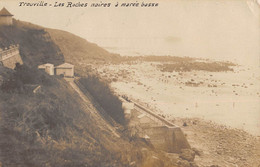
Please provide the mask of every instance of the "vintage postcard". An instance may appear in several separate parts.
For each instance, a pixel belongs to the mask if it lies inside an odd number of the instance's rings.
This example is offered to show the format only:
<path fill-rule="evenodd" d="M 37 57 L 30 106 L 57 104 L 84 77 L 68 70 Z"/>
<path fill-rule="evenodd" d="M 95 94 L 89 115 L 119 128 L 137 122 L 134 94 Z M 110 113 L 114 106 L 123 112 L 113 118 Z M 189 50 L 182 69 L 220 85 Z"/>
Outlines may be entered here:
<path fill-rule="evenodd" d="M 255 0 L 0 0 L 0 167 L 260 167 L 260 0 Z"/>

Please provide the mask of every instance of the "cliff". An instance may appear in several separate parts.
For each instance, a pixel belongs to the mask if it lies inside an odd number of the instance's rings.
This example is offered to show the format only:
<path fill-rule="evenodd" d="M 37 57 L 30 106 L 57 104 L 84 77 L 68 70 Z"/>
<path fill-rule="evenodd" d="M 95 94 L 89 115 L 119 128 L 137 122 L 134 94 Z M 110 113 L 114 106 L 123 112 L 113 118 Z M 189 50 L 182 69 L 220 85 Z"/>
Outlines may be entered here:
<path fill-rule="evenodd" d="M 86 40 L 82 38 L 67 32 L 60 30 L 50 29 L 42 27 L 29 23 L 21 21 L 14 20 L 13 26 L 9 27 L 0 27 L 0 47 L 3 48 L 8 47 L 13 44 L 20 44 L 20 53 L 23 60 L 27 65 L 34 66 L 45 63 L 51 63 L 56 65 L 60 64 L 64 62 L 70 62 L 77 66 L 81 66 L 80 62 L 88 63 L 105 62 L 115 61 L 121 58 L 119 55 L 112 54 L 100 47 L 95 44 L 91 43 Z"/>
<path fill-rule="evenodd" d="M 119 55 L 110 53 L 104 49 L 93 43 L 88 42 L 87 40 L 77 36 L 68 32 L 59 30 L 51 29 L 46 29 L 46 30 L 50 35 L 51 38 L 54 42 L 60 49 L 63 54 L 66 61 L 68 62 L 72 62 L 76 65 L 81 66 L 81 62 L 88 63 L 101 63 L 114 62 L 120 60 L 121 58 Z"/>
<path fill-rule="evenodd" d="M 111 166 L 109 167 L 146 166 L 164 164 L 169 166 L 171 163 L 167 157 L 163 154 L 155 151 L 151 145 L 139 138 L 129 138 L 126 128 L 114 122 L 109 115 L 96 109 L 90 100 L 83 100 L 64 79 L 58 76 L 50 76 L 36 68 L 39 64 L 48 63 L 59 64 L 65 61 L 72 61 L 76 63 L 82 59 L 90 62 L 97 61 L 113 60 L 113 55 L 93 44 L 89 43 L 85 40 L 62 31 L 47 29 L 27 23 L 15 20 L 13 27 L 0 27 L 0 47 L 6 47 L 12 44 L 19 44 L 21 56 L 24 62 L 24 65 L 17 66 L 15 70 L 8 69 L 0 65 L 0 136 L 1 140 L 0 145 L 0 166 L 47 167 L 84 167 L 82 166 L 100 167 Z M 35 87 L 41 88 L 36 92 L 34 92 Z"/>
<path fill-rule="evenodd" d="M 38 78 L 29 82 L 26 80 L 27 84 L 34 84 L 41 85 L 41 91 L 35 94 L 31 91 L 6 92 L 2 90 L 0 94 L 1 128 L 1 163 L 5 166 L 15 166 L 18 164 L 22 166 L 82 166 L 85 164 L 92 166 L 105 166 L 106 163 L 112 166 L 127 166 L 125 162 L 117 154 L 121 153 L 120 146 L 122 144 L 130 146 L 130 144 L 114 136 L 106 127 L 109 123 L 101 119 L 101 115 L 91 114 L 96 111 L 87 109 L 84 102 L 81 99 L 67 84 L 64 80 L 52 77 L 38 71 L 33 71 L 33 77 L 37 76 Z M 23 76 L 19 83 L 24 85 Z M 23 70 L 23 74 L 28 70 Z M 24 75 L 19 72 L 19 76 Z M 26 75 L 32 76 L 28 72 Z"/>
<path fill-rule="evenodd" d="M 20 46 L 20 54 L 25 64 L 32 66 L 36 66 L 43 63 L 51 62 L 55 64 L 59 64 L 63 62 L 64 62 L 64 57 L 55 43 L 51 41 L 49 34 L 41 27 L 37 26 L 27 23 L 15 20 L 14 21 L 14 25 L 10 27 L 1 26 L 0 29 L 0 47 L 3 48 L 8 47 L 13 44 L 19 44 Z"/>

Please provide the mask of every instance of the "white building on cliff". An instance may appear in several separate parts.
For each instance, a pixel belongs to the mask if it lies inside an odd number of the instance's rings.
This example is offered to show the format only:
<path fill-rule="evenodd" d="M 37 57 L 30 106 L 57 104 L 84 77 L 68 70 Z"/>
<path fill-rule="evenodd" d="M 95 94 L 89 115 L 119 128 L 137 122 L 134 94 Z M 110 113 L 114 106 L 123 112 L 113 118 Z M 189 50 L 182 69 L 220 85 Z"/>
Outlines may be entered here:
<path fill-rule="evenodd" d="M 54 65 L 49 63 L 45 64 L 43 64 L 38 66 L 38 69 L 42 70 L 49 74 L 50 75 L 61 75 L 66 78 L 73 78 L 74 76 L 74 65 L 68 63 L 64 63 L 58 66 L 54 67 Z"/>
<path fill-rule="evenodd" d="M 43 70 L 50 75 L 54 75 L 54 65 L 49 63 L 41 65 L 40 66 L 39 64 L 38 69 Z"/>

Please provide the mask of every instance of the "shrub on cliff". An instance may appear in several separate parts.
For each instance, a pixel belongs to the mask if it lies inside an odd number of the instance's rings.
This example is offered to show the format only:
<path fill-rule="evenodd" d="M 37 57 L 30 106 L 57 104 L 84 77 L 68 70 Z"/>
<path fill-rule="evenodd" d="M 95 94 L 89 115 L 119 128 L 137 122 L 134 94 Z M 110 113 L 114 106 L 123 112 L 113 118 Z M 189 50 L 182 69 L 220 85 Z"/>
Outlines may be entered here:
<path fill-rule="evenodd" d="M 123 125 L 125 124 L 124 111 L 122 107 L 122 103 L 117 96 L 116 97 L 105 82 L 100 80 L 98 77 L 94 76 L 90 76 L 86 78 L 81 78 L 79 81 L 84 88 L 86 88 L 93 97 L 106 112 L 117 122 Z"/>
<path fill-rule="evenodd" d="M 4 91 L 5 92 L 20 92 L 20 93 L 24 92 L 24 89 L 25 85 L 50 85 L 53 83 L 52 78 L 43 72 L 39 71 L 38 69 L 32 68 L 29 67 L 25 65 L 21 65 L 18 63 L 17 62 L 14 72 L 4 79 L 2 85 L 0 86 L 0 90 Z"/>

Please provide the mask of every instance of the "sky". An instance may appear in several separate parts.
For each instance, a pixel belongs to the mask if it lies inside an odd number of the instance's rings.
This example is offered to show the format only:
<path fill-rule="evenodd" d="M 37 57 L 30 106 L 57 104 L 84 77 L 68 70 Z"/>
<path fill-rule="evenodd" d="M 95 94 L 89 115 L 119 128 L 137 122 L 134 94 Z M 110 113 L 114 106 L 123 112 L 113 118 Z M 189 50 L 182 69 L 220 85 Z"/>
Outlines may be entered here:
<path fill-rule="evenodd" d="M 119 0 L 119 2 L 158 2 L 160 6 L 147 8 L 136 7 L 128 8 L 122 7 L 116 9 L 113 5 L 109 8 L 68 8 L 62 7 L 56 8 L 48 6 L 46 7 L 19 7 L 19 1 L 15 0 L 0 0 L 0 7 L 5 6 L 14 16 L 14 18 L 51 28 L 60 29 L 71 32 L 103 47 L 111 52 L 132 56 L 141 55 L 163 55 L 182 56 L 206 58 L 218 60 L 229 60 L 241 64 L 248 64 L 260 66 L 260 0 L 159 0 L 132 0 Z M 79 2 L 98 3 L 102 1 L 96 0 L 81 0 L 73 2 Z M 117 0 L 103 0 L 102 2 L 110 2 L 115 5 Z M 50 4 L 54 4 L 56 0 L 44 0 Z M 38 2 L 40 1 L 23 0 L 26 2 Z M 65 3 L 69 0 L 57 0 Z"/>

